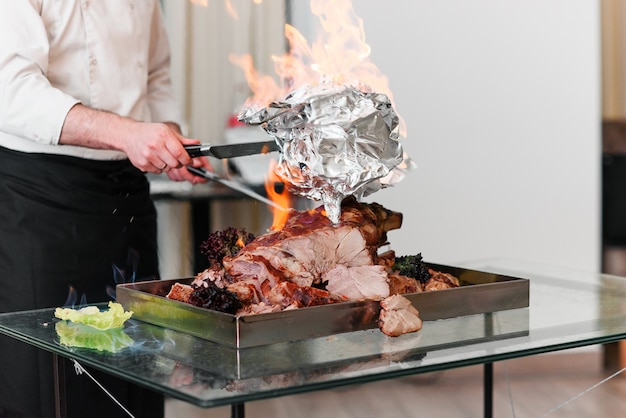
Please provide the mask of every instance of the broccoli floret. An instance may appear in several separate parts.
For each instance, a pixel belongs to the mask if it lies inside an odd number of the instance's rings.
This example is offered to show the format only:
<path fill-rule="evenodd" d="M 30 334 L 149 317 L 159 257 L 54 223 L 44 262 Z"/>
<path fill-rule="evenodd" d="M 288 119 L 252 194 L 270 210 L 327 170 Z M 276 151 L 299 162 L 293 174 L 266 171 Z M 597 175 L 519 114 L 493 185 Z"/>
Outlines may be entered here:
<path fill-rule="evenodd" d="M 211 264 L 217 263 L 221 264 L 223 258 L 227 256 L 234 256 L 246 245 L 252 241 L 255 237 L 254 235 L 245 231 L 245 229 L 241 229 L 229 227 L 221 231 L 212 232 L 204 242 L 200 245 L 200 252 L 205 255 Z"/>
<path fill-rule="evenodd" d="M 414 278 L 418 280 L 422 283 L 426 283 L 430 278 L 431 276 L 426 265 L 423 261 L 421 253 L 415 255 L 395 257 L 393 270 L 401 275 Z"/>

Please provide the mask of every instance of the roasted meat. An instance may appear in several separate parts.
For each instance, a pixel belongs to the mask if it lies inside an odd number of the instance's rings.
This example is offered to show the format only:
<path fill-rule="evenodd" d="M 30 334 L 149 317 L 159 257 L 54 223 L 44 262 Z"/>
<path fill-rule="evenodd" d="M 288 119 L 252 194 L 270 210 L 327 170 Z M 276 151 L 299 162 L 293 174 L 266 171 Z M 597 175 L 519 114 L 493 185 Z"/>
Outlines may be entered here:
<path fill-rule="evenodd" d="M 228 253 L 220 260 L 212 260 L 213 266 L 198 274 L 191 285 L 174 285 L 168 297 L 216 310 L 242 315 L 258 314 L 349 301 L 368 299 L 381 301 L 379 326 L 385 334 L 394 336 L 421 329 L 422 323 L 418 312 L 402 294 L 459 286 L 458 280 L 453 276 L 428 269 L 422 260 L 422 255 L 397 257 L 392 249 L 379 254 L 379 249 L 387 243 L 387 232 L 401 227 L 402 215 L 384 208 L 378 204 L 359 203 L 352 197 L 343 201 L 340 221 L 334 224 L 327 218 L 322 207 L 309 211 L 292 211 L 284 227 L 250 239 L 244 246 L 243 239 L 235 239 L 237 230 L 230 228 L 227 234 L 212 233 L 209 248 L 223 249 L 219 237 L 230 237 L 225 244 L 229 251 L 241 244 L 240 250 Z"/>
<path fill-rule="evenodd" d="M 343 264 L 338 264 L 331 269 L 324 276 L 328 283 L 325 288 L 333 294 L 342 296 L 349 300 L 369 299 L 378 300 L 386 297 L 390 294 L 390 290 L 387 273 L 384 267 L 379 265 L 365 265 L 349 267 Z"/>
<path fill-rule="evenodd" d="M 388 279 L 390 291 L 390 294 L 401 294 L 416 293 L 424 291 L 423 290 L 421 282 L 414 278 L 405 276 L 399 274 L 393 273 L 388 273 Z"/>
<path fill-rule="evenodd" d="M 267 300 L 273 305 L 281 306 L 284 309 L 290 307 L 297 308 L 321 305 L 337 302 L 337 298 L 332 296 L 328 291 L 311 287 L 302 287 L 287 281 L 283 281 L 269 291 L 267 295 Z"/>
<path fill-rule="evenodd" d="M 178 283 L 174 283 L 171 288 L 169 292 L 166 296 L 169 299 L 175 300 L 188 303 L 191 295 L 195 289 L 195 288 L 189 285 Z"/>
<path fill-rule="evenodd" d="M 408 299 L 401 295 L 393 295 L 381 301 L 381 309 L 379 319 L 379 327 L 383 333 L 393 337 L 412 332 L 419 331 L 422 327 L 422 321 L 417 310 Z"/>
<path fill-rule="evenodd" d="M 424 285 L 424 291 L 429 291 L 442 290 L 461 286 L 458 278 L 448 273 L 433 270 L 429 268 L 430 278 Z"/>
<path fill-rule="evenodd" d="M 247 245 L 235 257 L 225 257 L 222 262 L 227 273 L 237 280 L 257 280 L 259 290 L 262 283 L 267 282 L 271 288 L 283 281 L 288 281 L 302 287 L 320 286 L 327 282 L 326 289 L 335 294 L 332 289 L 344 289 L 351 286 L 358 274 L 377 279 L 361 283 L 361 291 L 353 294 L 337 293 L 337 296 L 357 299 L 371 296 L 384 297 L 390 294 L 388 290 L 380 289 L 381 283 L 386 281 L 386 272 L 375 261 L 378 248 L 387 242 L 386 232 L 400 226 L 402 218 L 401 214 L 384 209 L 381 205 L 359 203 L 352 199 L 346 199 L 342 209 L 341 222 L 336 225 L 331 223 L 324 214 L 322 207 L 309 211 L 294 212 L 282 229 L 259 236 Z M 369 285 L 374 289 L 366 289 Z"/>

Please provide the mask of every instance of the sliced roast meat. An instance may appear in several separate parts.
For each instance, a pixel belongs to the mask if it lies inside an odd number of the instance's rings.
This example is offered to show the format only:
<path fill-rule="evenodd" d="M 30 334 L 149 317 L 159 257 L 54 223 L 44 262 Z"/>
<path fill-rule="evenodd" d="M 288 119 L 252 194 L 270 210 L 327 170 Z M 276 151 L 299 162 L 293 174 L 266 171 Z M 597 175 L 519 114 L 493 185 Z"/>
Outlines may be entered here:
<path fill-rule="evenodd" d="M 302 287 L 290 282 L 285 281 L 280 283 L 272 289 L 267 296 L 267 299 L 271 304 L 281 306 L 282 308 L 293 307 L 306 307 L 329 304 L 344 300 L 334 297 L 327 291 L 311 287 Z"/>
<path fill-rule="evenodd" d="M 176 284 L 175 282 L 166 296 L 169 299 L 175 300 L 188 303 L 191 293 L 192 294 L 195 288 L 190 285 L 182 284 L 177 282 Z"/>
<path fill-rule="evenodd" d="M 430 291 L 443 290 L 460 286 L 460 282 L 456 277 L 451 274 L 434 270 L 429 268 L 429 272 L 431 275 L 430 279 L 424 284 L 424 291 Z"/>
<path fill-rule="evenodd" d="M 422 327 L 422 321 L 417 310 L 408 299 L 401 295 L 392 295 L 380 302 L 381 308 L 379 319 L 379 327 L 384 334 L 394 337 L 407 333 L 419 331 Z"/>
<path fill-rule="evenodd" d="M 326 289 L 333 294 L 342 296 L 349 300 L 369 299 L 378 300 L 387 297 L 390 291 L 387 277 L 387 273 L 384 267 L 379 265 L 366 265 L 349 267 L 349 266 L 338 264 L 323 276 L 327 282 Z"/>
<path fill-rule="evenodd" d="M 268 279 L 273 286 L 284 280 L 290 281 L 300 286 L 307 287 L 320 284 L 325 274 L 340 264 L 347 267 L 372 266 L 375 262 L 378 247 L 386 242 L 386 232 L 391 228 L 396 228 L 400 226 L 402 218 L 401 214 L 389 211 L 376 204 L 359 203 L 352 199 L 346 199 L 342 211 L 341 222 L 337 225 L 332 224 L 325 215 L 322 207 L 309 211 L 293 211 L 283 229 L 275 231 L 259 236 L 247 245 L 234 257 L 224 257 L 223 264 L 226 272 L 237 280 L 255 278 L 261 283 Z"/>
<path fill-rule="evenodd" d="M 388 276 L 390 290 L 390 294 L 400 294 L 417 293 L 423 291 L 421 282 L 414 278 L 401 275 L 393 273 L 389 273 Z"/>

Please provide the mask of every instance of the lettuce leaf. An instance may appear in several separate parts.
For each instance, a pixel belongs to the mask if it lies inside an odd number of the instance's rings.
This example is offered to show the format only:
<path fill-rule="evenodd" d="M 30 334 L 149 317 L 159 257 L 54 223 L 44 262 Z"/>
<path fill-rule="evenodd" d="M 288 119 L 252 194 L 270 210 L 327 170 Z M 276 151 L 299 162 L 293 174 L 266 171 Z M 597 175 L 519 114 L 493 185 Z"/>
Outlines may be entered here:
<path fill-rule="evenodd" d="M 133 311 L 125 311 L 121 304 L 110 301 L 108 305 L 108 310 L 101 311 L 97 306 L 90 306 L 76 310 L 71 308 L 56 308 L 55 313 L 55 317 L 64 320 L 68 320 L 72 322 L 87 325 L 99 330 L 106 330 L 110 329 L 121 328 L 126 320 L 132 316 Z"/>

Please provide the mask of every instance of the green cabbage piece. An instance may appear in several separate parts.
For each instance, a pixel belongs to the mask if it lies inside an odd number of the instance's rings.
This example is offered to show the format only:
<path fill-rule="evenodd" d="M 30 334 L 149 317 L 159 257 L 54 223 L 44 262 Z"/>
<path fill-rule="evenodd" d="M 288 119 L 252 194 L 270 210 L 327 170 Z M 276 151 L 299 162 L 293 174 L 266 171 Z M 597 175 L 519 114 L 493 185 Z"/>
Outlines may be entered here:
<path fill-rule="evenodd" d="M 64 320 L 68 320 L 72 322 L 84 324 L 99 330 L 108 330 L 123 327 L 124 322 L 132 316 L 133 311 L 125 311 L 122 305 L 118 303 L 110 301 L 108 305 L 108 310 L 101 311 L 97 306 L 90 306 L 76 310 L 71 308 L 56 308 L 55 313 L 55 317 Z"/>

